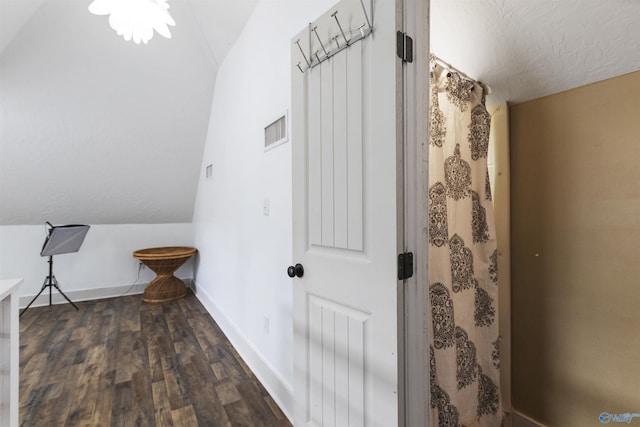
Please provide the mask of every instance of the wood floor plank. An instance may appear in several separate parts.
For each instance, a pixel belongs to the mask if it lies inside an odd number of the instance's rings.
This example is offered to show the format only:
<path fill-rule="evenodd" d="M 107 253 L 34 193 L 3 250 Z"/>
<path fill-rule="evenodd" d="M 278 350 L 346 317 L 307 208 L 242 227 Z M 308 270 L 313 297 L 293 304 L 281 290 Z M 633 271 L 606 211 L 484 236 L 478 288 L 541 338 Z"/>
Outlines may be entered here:
<path fill-rule="evenodd" d="M 125 427 L 131 425 L 130 421 L 132 409 L 132 388 L 131 381 L 125 381 L 127 382 L 116 383 L 115 386 L 114 392 L 110 427 Z"/>
<path fill-rule="evenodd" d="M 168 398 L 164 381 L 152 382 L 152 391 L 153 403 L 155 411 L 155 419 L 157 427 L 170 427 L 174 426 L 170 405 Z"/>
<path fill-rule="evenodd" d="M 152 384 L 148 372 L 144 371 L 135 371 L 132 376 L 132 388 L 133 402 L 134 400 L 132 415 L 134 425 L 156 426 L 155 415 L 155 411 L 153 399 L 149 399 L 152 394 Z"/>
<path fill-rule="evenodd" d="M 132 363 L 132 354 L 131 350 L 134 341 L 133 332 L 126 331 L 120 333 L 120 338 L 117 344 L 117 362 L 116 377 L 115 382 L 118 384 L 131 381 L 131 377 L 132 371 L 131 367 Z"/>
<path fill-rule="evenodd" d="M 147 345 L 149 365 L 150 375 L 152 382 L 156 382 L 164 380 L 164 373 L 162 363 L 162 353 L 163 349 L 160 342 L 161 338 L 157 337 L 151 337 L 148 341 L 148 347 Z"/>
<path fill-rule="evenodd" d="M 242 397 L 239 393 L 235 385 L 231 383 L 223 383 L 215 387 L 216 391 L 219 397 L 220 402 L 223 406 L 237 401 L 242 400 Z"/>
<path fill-rule="evenodd" d="M 178 425 L 182 427 L 198 427 L 199 425 L 195 412 L 194 408 L 190 405 L 183 407 L 172 411 L 172 417 L 174 421 L 174 425 Z"/>
<path fill-rule="evenodd" d="M 79 388 L 77 392 L 79 396 L 85 397 L 77 402 L 69 415 L 69 420 L 72 425 L 87 425 L 89 420 L 92 418 L 96 403 L 100 393 L 101 377 L 103 371 L 105 359 L 105 348 L 103 344 L 102 346 L 95 346 L 89 349 L 86 362 L 83 365 L 85 368 L 78 380 L 78 384 Z"/>
<path fill-rule="evenodd" d="M 223 380 L 227 378 L 226 372 L 224 368 L 224 364 L 220 362 L 216 362 L 216 363 L 211 364 L 212 370 L 216 379 L 221 382 Z"/>
<path fill-rule="evenodd" d="M 251 381 L 247 381 L 236 385 L 236 388 L 242 397 L 242 401 L 246 404 L 253 417 L 257 420 L 255 425 L 266 426 L 282 426 L 287 425 L 280 422 L 283 420 L 278 420 L 278 417 L 275 417 L 271 409 L 264 399 L 264 395 L 266 391 L 260 389 Z"/>
<path fill-rule="evenodd" d="M 32 355 L 28 361 L 25 361 L 24 365 L 20 369 L 20 379 L 21 395 L 28 394 L 31 388 L 37 386 L 39 376 L 40 378 L 47 367 L 47 353 L 38 353 Z"/>
<path fill-rule="evenodd" d="M 172 410 L 181 408 L 189 405 L 189 401 L 184 382 L 178 370 L 177 364 L 173 363 L 176 358 L 163 358 L 163 364 L 165 385 L 170 404 Z M 168 363 L 171 362 L 171 365 L 164 363 Z"/>
<path fill-rule="evenodd" d="M 258 423 L 257 419 L 252 415 L 247 405 L 244 401 L 240 400 L 227 405 L 226 404 L 224 408 L 233 426 L 246 427 L 252 427 L 256 426 L 267 427 L 266 425 L 262 425 Z"/>
<path fill-rule="evenodd" d="M 100 382 L 100 391 L 95 395 L 96 403 L 95 408 L 91 418 L 91 425 L 96 426 L 107 426 L 111 424 L 113 400 L 115 392 L 115 371 L 108 371 L 101 375 Z"/>
<path fill-rule="evenodd" d="M 57 398 L 51 400 L 51 406 L 49 411 L 45 412 L 46 415 L 42 417 L 42 426 L 61 426 L 66 424 L 70 410 L 75 404 L 77 400 L 78 381 L 84 369 L 84 365 L 73 365 L 67 372 L 66 380 L 60 384 L 61 388 Z M 31 424 L 22 424 L 26 426 L 31 426 Z"/>
<path fill-rule="evenodd" d="M 25 404 L 20 406 L 20 417 L 23 421 L 24 425 L 30 426 L 37 425 L 37 421 L 42 418 L 42 414 L 48 412 L 47 407 L 50 403 L 52 401 L 45 398 L 50 387 L 49 385 L 41 387 L 35 387 L 31 388 Z M 30 409 L 35 406 L 35 411 Z M 33 405 L 33 403 L 37 403 L 37 405 Z"/>
<path fill-rule="evenodd" d="M 215 389 L 209 384 L 205 383 L 205 378 L 203 378 L 193 364 L 188 364 L 181 367 L 183 376 L 190 386 L 189 400 L 196 414 L 199 425 L 206 426 L 219 426 L 230 425 L 229 421 Z"/>
<path fill-rule="evenodd" d="M 247 426 L 256 427 L 289 427 L 289 422 L 226 338 L 218 326 L 195 296 L 190 293 L 186 298 L 161 304 L 143 303 L 139 295 L 78 303 L 78 311 L 68 304 L 29 309 L 20 320 L 20 425 L 24 427 L 78 426 L 223 427 Z"/>

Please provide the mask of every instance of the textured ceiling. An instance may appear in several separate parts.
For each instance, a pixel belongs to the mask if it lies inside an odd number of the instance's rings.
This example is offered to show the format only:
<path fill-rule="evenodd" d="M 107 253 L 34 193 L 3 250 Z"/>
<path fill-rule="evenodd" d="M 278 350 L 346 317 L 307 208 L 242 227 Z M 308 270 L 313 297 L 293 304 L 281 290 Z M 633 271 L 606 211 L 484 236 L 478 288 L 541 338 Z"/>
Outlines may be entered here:
<path fill-rule="evenodd" d="M 431 0 L 431 51 L 455 67 L 491 86 L 493 92 L 488 101 L 499 102 L 520 102 L 584 85 L 640 69 L 640 0 Z"/>

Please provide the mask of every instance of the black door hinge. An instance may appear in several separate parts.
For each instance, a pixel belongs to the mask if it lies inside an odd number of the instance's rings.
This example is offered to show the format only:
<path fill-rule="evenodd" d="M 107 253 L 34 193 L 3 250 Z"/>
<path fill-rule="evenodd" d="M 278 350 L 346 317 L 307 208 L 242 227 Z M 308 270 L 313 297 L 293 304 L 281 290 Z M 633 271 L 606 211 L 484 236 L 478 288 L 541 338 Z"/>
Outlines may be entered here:
<path fill-rule="evenodd" d="M 398 280 L 404 280 L 413 277 L 413 252 L 407 252 L 398 255 Z"/>
<path fill-rule="evenodd" d="M 405 62 L 409 63 L 413 62 L 413 39 L 403 32 L 397 30 L 397 56 Z"/>

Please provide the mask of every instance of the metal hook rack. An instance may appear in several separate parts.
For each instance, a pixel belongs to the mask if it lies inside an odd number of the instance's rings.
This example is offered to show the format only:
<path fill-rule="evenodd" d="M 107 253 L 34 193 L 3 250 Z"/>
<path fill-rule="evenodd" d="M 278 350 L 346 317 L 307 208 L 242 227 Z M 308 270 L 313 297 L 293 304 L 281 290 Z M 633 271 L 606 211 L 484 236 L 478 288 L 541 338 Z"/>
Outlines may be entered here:
<path fill-rule="evenodd" d="M 301 74 L 312 68 L 329 59 L 336 54 L 372 34 L 373 28 L 363 0 L 359 0 L 361 5 L 365 20 L 365 22 L 356 28 L 357 32 L 351 34 L 350 38 L 347 37 L 338 17 L 339 10 L 332 12 L 331 17 L 335 19 L 339 32 L 328 40 L 325 45 L 318 34 L 318 27 L 310 23 L 309 26 L 309 41 L 311 41 L 313 32 L 321 48 L 311 53 L 311 43 L 309 43 L 309 48 L 308 57 L 300 43 L 300 38 L 295 42 L 302 55 L 305 65 L 300 60 L 296 65 Z"/>

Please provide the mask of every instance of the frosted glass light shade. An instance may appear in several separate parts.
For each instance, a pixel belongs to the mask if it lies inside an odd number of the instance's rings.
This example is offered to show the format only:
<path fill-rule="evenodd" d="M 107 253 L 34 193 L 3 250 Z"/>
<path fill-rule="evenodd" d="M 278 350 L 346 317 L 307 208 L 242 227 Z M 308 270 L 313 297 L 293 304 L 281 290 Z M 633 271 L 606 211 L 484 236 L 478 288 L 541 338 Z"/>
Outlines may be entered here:
<path fill-rule="evenodd" d="M 153 36 L 154 30 L 166 38 L 172 38 L 168 26 L 175 26 L 175 22 L 168 11 L 169 7 L 167 0 L 94 0 L 89 6 L 89 11 L 96 15 L 109 15 L 109 23 L 112 28 L 127 41 L 133 40 L 138 45 L 141 41 L 146 44 Z"/>

